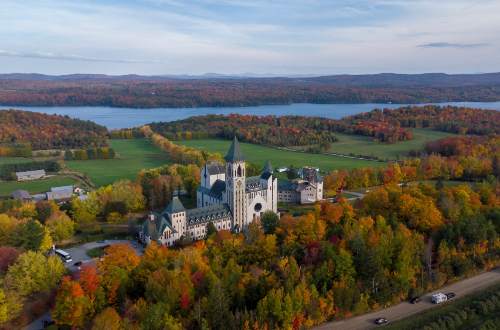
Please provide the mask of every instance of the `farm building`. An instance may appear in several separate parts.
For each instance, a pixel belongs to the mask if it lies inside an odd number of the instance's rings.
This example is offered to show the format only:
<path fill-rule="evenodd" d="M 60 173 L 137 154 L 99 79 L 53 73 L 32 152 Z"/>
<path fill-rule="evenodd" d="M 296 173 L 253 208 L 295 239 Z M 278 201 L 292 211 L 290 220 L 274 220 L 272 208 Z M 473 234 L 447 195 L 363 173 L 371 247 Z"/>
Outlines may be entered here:
<path fill-rule="evenodd" d="M 70 186 L 52 187 L 50 191 L 46 193 L 47 197 L 47 200 L 54 200 L 56 201 L 67 200 L 71 199 L 73 195 L 74 188 L 71 184 Z"/>
<path fill-rule="evenodd" d="M 21 172 L 17 172 L 15 173 L 16 175 L 17 181 L 28 181 L 33 180 L 40 179 L 46 176 L 46 174 L 45 170 L 41 169 L 43 170 L 37 170 Z"/>
<path fill-rule="evenodd" d="M 11 195 L 13 199 L 24 201 L 27 201 L 32 199 L 32 198 L 29 192 L 25 190 L 15 190 Z"/>

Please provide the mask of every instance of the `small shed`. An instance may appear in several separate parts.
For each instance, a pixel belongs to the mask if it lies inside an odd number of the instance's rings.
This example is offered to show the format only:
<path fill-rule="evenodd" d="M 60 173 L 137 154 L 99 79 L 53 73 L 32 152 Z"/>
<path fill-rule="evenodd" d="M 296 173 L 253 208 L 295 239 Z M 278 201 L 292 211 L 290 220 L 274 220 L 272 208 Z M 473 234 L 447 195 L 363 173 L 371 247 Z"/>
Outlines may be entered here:
<path fill-rule="evenodd" d="M 25 190 L 15 190 L 11 195 L 13 199 L 25 201 L 28 201 L 32 199 L 32 198 L 29 192 Z"/>

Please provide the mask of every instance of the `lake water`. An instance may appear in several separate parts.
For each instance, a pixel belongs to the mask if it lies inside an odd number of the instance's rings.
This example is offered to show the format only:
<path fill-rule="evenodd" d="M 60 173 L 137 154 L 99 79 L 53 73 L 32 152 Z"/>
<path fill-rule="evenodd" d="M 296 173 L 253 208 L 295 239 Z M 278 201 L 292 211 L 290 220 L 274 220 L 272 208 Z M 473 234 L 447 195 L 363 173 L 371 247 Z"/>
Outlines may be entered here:
<path fill-rule="evenodd" d="M 0 109 L 12 108 L 43 113 L 65 115 L 74 118 L 93 121 L 110 129 L 134 127 L 153 122 L 172 121 L 186 118 L 197 115 L 218 114 L 229 114 L 233 113 L 257 115 L 295 115 L 323 117 L 337 119 L 350 115 L 370 111 L 376 108 L 396 108 L 405 105 L 399 104 L 292 104 L 290 105 L 271 105 L 247 107 L 224 107 L 216 108 L 210 107 L 188 108 L 159 108 L 147 109 L 102 107 L 98 106 L 88 107 L 68 107 L 64 106 L 56 107 L 3 106 Z M 441 103 L 441 105 L 453 105 L 496 110 L 500 112 L 500 102 L 452 102 L 450 103 Z"/>

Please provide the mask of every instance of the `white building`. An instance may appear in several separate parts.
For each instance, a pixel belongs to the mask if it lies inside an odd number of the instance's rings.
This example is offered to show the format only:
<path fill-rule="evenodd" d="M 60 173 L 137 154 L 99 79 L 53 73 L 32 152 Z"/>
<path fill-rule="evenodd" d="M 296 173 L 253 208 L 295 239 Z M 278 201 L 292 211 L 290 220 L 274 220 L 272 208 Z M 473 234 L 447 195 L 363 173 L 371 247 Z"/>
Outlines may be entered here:
<path fill-rule="evenodd" d="M 245 159 L 240 149 L 239 142 L 235 137 L 225 158 L 226 166 L 218 163 L 209 163 L 204 166 L 201 172 L 201 185 L 197 191 L 197 208 L 186 210 L 179 199 L 176 196 L 161 214 L 151 214 L 149 218 L 144 224 L 140 237 L 146 244 L 155 239 L 162 244 L 171 245 L 182 237 L 189 237 L 193 239 L 201 239 L 205 237 L 208 224 L 212 222 L 218 231 L 224 229 L 238 232 L 246 228 L 248 224 L 260 218 L 265 211 L 272 211 L 277 213 L 278 191 L 277 178 L 273 176 L 273 170 L 269 162 L 265 166 L 264 170 L 260 176 L 246 177 Z"/>
<path fill-rule="evenodd" d="M 40 179 L 46 176 L 46 174 L 45 170 L 41 169 L 43 170 L 36 170 L 30 171 L 18 172 L 14 173 L 16 174 L 17 181 L 28 181 L 33 180 Z"/>
<path fill-rule="evenodd" d="M 279 182 L 278 193 L 278 198 L 279 202 L 291 203 L 308 204 L 315 203 L 323 199 L 323 179 L 319 174 L 319 169 L 310 167 L 304 167 L 298 171 L 299 178 L 294 180 L 282 180 Z"/>

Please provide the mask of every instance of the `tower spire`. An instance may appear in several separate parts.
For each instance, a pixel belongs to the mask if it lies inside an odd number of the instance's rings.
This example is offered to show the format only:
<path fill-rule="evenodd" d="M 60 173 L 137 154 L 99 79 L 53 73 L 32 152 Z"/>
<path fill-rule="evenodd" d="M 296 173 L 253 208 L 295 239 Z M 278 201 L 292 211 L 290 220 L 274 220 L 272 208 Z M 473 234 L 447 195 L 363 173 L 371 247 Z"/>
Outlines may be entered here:
<path fill-rule="evenodd" d="M 239 141 L 235 135 L 231 145 L 225 157 L 224 157 L 227 162 L 244 161 L 245 159 L 240 149 Z"/>

